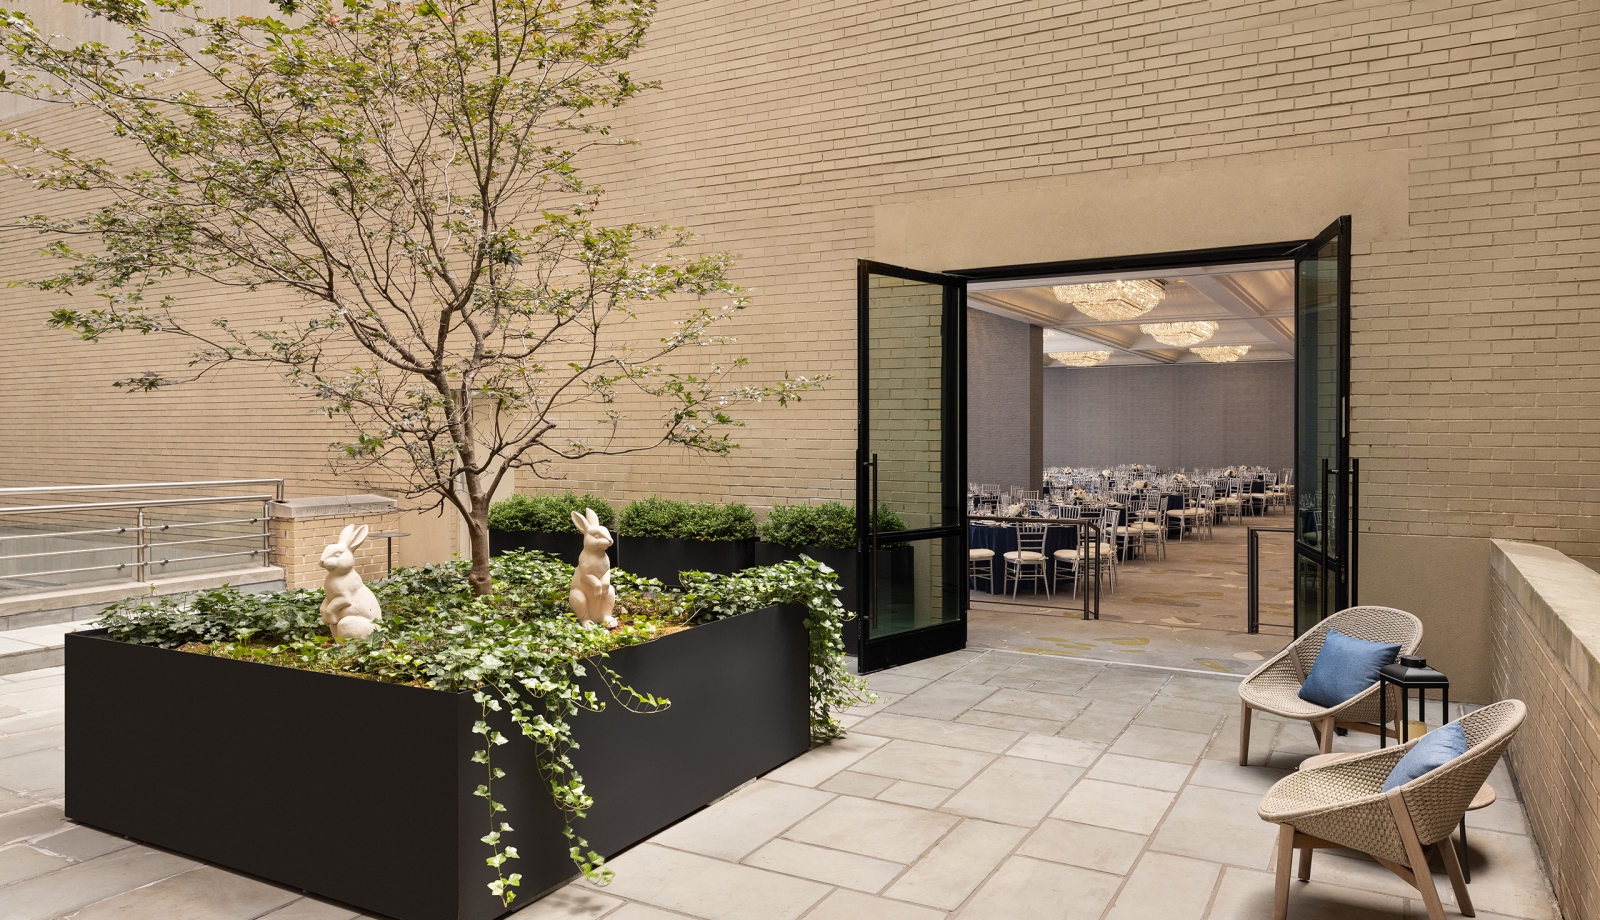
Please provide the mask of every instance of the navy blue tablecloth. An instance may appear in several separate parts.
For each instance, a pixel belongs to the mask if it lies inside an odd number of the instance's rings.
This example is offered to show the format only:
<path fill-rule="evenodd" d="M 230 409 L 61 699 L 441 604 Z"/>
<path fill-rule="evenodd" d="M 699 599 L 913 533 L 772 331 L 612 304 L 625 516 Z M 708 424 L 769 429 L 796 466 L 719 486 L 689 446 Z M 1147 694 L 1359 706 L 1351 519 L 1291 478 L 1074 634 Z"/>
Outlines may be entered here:
<path fill-rule="evenodd" d="M 969 549 L 991 549 L 996 553 L 993 562 L 995 577 L 993 587 L 999 589 L 999 593 L 1005 593 L 1005 586 L 1010 583 L 1005 574 L 1004 553 L 1017 550 L 1018 544 L 1016 526 L 996 526 L 973 523 L 969 525 Z M 1046 533 L 1044 553 L 1046 557 L 1046 578 L 1054 578 L 1054 553 L 1058 550 L 1071 550 L 1076 548 L 1078 528 L 1071 521 L 1048 519 L 1042 519 L 1049 526 Z M 1037 584 L 1033 583 L 1033 590 L 1037 591 Z"/>

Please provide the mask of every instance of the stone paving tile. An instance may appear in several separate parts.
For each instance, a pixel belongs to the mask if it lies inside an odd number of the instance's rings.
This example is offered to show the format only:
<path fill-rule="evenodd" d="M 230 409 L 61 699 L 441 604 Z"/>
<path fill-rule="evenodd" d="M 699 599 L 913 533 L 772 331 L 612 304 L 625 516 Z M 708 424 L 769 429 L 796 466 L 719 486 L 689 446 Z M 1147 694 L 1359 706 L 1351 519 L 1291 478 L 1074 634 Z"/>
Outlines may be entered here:
<path fill-rule="evenodd" d="M 1027 834 L 1026 829 L 970 819 L 964 821 L 943 838 L 930 853 L 915 864 L 886 892 L 887 896 L 943 909 L 952 909 L 960 905 Z"/>
<path fill-rule="evenodd" d="M 621 907 L 625 908 L 638 907 L 648 911 L 652 909 L 639 904 L 626 902 L 621 898 L 598 892 L 584 882 L 578 881 L 558 890 L 515 913 L 516 920 L 594 920 Z"/>
<path fill-rule="evenodd" d="M 75 915 L 75 920 L 253 920 L 262 914 L 300 898 L 300 893 L 264 883 L 248 877 L 210 866 L 201 866 L 189 871 L 90 905 Z"/>
<path fill-rule="evenodd" d="M 938 681 L 901 699 L 889 707 L 887 711 L 909 716 L 917 716 L 929 719 L 953 719 L 1001 689 L 984 685 Z"/>
<path fill-rule="evenodd" d="M 959 820 L 952 816 L 887 802 L 846 797 L 839 797 L 783 835 L 789 839 L 856 853 L 892 862 L 907 864 L 919 857 Z"/>
<path fill-rule="evenodd" d="M 70 865 L 69 861 L 60 857 L 45 853 L 24 844 L 0 849 L 0 886 L 7 885 Z"/>
<path fill-rule="evenodd" d="M 33 841 L 35 847 L 78 861 L 84 861 L 133 845 L 133 841 L 85 826 L 73 826 L 67 830 Z"/>
<path fill-rule="evenodd" d="M 5 705 L 0 705 L 0 725 L 6 719 L 10 717 L 22 714 L 24 710 Z M 4 733 L 1 729 L 0 733 Z"/>
<path fill-rule="evenodd" d="M 1170 791 L 1176 791 L 1182 787 L 1193 769 L 1185 764 L 1134 757 L 1113 753 L 1105 753 L 1088 773 L 1087 778 Z"/>
<path fill-rule="evenodd" d="M 310 897 L 303 897 L 262 916 L 259 920 L 350 920 L 359 916 L 359 912 L 345 906 Z M 526 911 L 517 915 L 528 920 L 534 920 L 535 915 Z M 562 893 L 558 892 L 550 896 L 553 898 Z"/>
<path fill-rule="evenodd" d="M 1148 706 L 1135 717 L 1133 724 L 1143 726 L 1147 725 L 1181 731 L 1202 733 L 1209 737 L 1224 717 L 1222 713 L 1196 711 L 1185 709 L 1173 709 L 1159 708 L 1153 700 L 1152 705 Z"/>
<path fill-rule="evenodd" d="M 1082 697 L 1127 703 L 1136 701 L 1140 703 L 1148 702 L 1171 678 L 1168 674 L 1125 668 L 1107 668 L 1091 680 L 1076 694 Z"/>
<path fill-rule="evenodd" d="M 1111 753 L 1193 765 L 1199 759 L 1210 739 L 1210 735 L 1142 725 L 1136 723 L 1125 730 L 1109 749 Z"/>
<path fill-rule="evenodd" d="M 983 652 L 968 650 L 955 652 L 895 668 L 893 672 L 897 675 L 938 680 L 984 656 Z"/>
<path fill-rule="evenodd" d="M 886 742 L 883 738 L 874 736 L 858 729 L 830 744 L 813 748 L 805 754 L 767 774 L 765 778 L 803 786 L 816 786 L 849 767 Z"/>
<path fill-rule="evenodd" d="M 879 892 L 904 869 L 904 865 L 845 852 L 781 839 L 769 842 L 742 861 L 748 865 L 802 877 L 827 884 L 873 893 Z"/>
<path fill-rule="evenodd" d="M 1025 690 L 1000 689 L 972 707 L 979 710 L 1001 713 L 1035 719 L 1055 721 L 1065 723 L 1075 718 L 1086 709 L 1090 701 L 1078 697 L 1029 692 Z"/>
<path fill-rule="evenodd" d="M 1289 774 L 1285 771 L 1272 769 L 1264 766 L 1241 766 L 1234 762 L 1202 760 L 1195 769 L 1189 782 L 1195 785 L 1263 795 L 1278 781 Z"/>
<path fill-rule="evenodd" d="M 1526 836 L 1472 828 L 1469 816 L 1468 839 L 1472 878 L 1468 893 L 1477 909 L 1531 920 L 1558 920 L 1559 915 L 1536 859 L 1532 840 Z"/>
<path fill-rule="evenodd" d="M 994 753 L 1003 752 L 1023 736 L 1022 732 L 1001 730 L 980 726 L 910 717 L 887 712 L 875 716 L 859 724 L 851 736 L 866 735 L 926 742 L 970 750 Z"/>
<path fill-rule="evenodd" d="M 1293 881 L 1290 887 L 1289 916 L 1295 920 L 1396 920 L 1407 916 L 1406 903 L 1403 899 L 1361 890 L 1332 885 L 1317 886 Z M 1274 877 L 1272 873 L 1226 867 L 1206 920 L 1261 920 L 1273 917 Z"/>
<path fill-rule="evenodd" d="M 57 806 L 41 805 L 16 811 L 0 816 L 0 845 L 52 832 L 67 826 L 62 810 Z"/>
<path fill-rule="evenodd" d="M 896 738 L 855 764 L 852 769 L 857 772 L 923 784 L 957 788 L 968 782 L 994 759 L 994 755 Z"/>
<path fill-rule="evenodd" d="M 908 695 L 926 686 L 930 681 L 926 679 L 915 678 L 892 672 L 880 672 L 868 676 L 868 682 L 874 692 L 894 694 L 898 696 Z"/>
<path fill-rule="evenodd" d="M 1053 819 L 1044 821 L 1017 851 L 1022 855 L 1125 876 L 1146 846 L 1147 836 L 1088 825 L 1071 823 Z"/>
<path fill-rule="evenodd" d="M 609 895 L 684 913 L 706 920 L 794 920 L 831 892 L 828 885 L 645 843 L 610 861 L 616 876 L 606 890 Z"/>
<path fill-rule="evenodd" d="M 941 810 L 969 817 L 1030 827 L 1038 825 L 1083 772 L 1081 768 L 1023 758 L 1003 757 L 990 766 L 941 806 Z"/>
<path fill-rule="evenodd" d="M 1151 834 L 1160 823 L 1175 797 L 1175 793 L 1086 779 L 1078 783 L 1052 812 L 1050 817 L 1142 834 Z"/>
<path fill-rule="evenodd" d="M 1128 726 L 1141 707 L 1108 700 L 1096 700 L 1083 712 L 1058 733 L 1060 736 L 1109 743 L 1115 741 Z"/>
<path fill-rule="evenodd" d="M 1025 918 L 1049 918 L 1056 920 L 1092 920 L 1099 917 L 1117 889 L 1120 879 L 1115 876 L 1084 869 L 1014 855 L 1005 861 L 957 915 L 962 920 L 1021 920 Z"/>
<path fill-rule="evenodd" d="M 946 916 L 943 912 L 838 889 L 807 915 L 807 920 L 938 920 Z"/>
<path fill-rule="evenodd" d="M 1106 747 L 1104 743 L 1034 734 L 1029 734 L 1005 752 L 1008 756 L 1039 760 L 1079 767 L 1088 767 L 1103 753 Z"/>
<path fill-rule="evenodd" d="M 64 727 L 56 725 L 22 733 L 9 734 L 0 738 L 0 759 L 44 749 L 64 746 Z"/>
<path fill-rule="evenodd" d="M 613 913 L 606 915 L 608 920 L 685 920 L 687 915 L 667 911 L 637 903 L 627 903 Z"/>
<path fill-rule="evenodd" d="M 1051 735 L 1055 734 L 1065 727 L 1065 722 L 1052 721 L 978 709 L 972 709 L 957 717 L 956 721 L 962 723 L 988 726 L 1022 732 Z"/>
<path fill-rule="evenodd" d="M 64 718 L 63 709 L 57 708 L 23 713 L 0 721 L 0 735 L 11 736 L 61 725 Z"/>
<path fill-rule="evenodd" d="M 1215 863 L 1152 852 L 1144 855 L 1118 895 L 1105 920 L 1200 920 L 1205 912 L 1222 868 Z"/>
<path fill-rule="evenodd" d="M 1260 795 L 1190 785 L 1183 790 L 1151 844 L 1153 850 L 1256 869 L 1266 869 L 1271 865 L 1278 828 L 1261 820 L 1256 813 Z"/>
<path fill-rule="evenodd" d="M 4 788 L 37 798 L 48 799 L 63 795 L 65 791 L 65 768 L 63 751 L 53 748 L 19 755 L 0 760 L 0 782 L 4 782 Z"/>
<path fill-rule="evenodd" d="M 848 770 L 836 775 L 817 787 L 823 791 L 867 798 L 874 797 L 896 783 L 896 780 L 883 776 L 869 775 Z"/>
<path fill-rule="evenodd" d="M 196 867 L 196 862 L 178 856 L 141 847 L 130 847 L 86 862 L 74 864 L 56 872 L 22 881 L 7 887 L 5 893 L 5 920 L 53 920 L 99 901 L 122 894 Z"/>
<path fill-rule="evenodd" d="M 0 696 L 0 703 L 27 712 L 49 709 L 61 709 L 65 704 L 64 686 L 57 684 L 9 691 Z"/>
<path fill-rule="evenodd" d="M 936 808 L 951 796 L 952 790 L 944 787 L 924 785 L 910 782 L 901 781 L 895 783 L 875 797 L 881 800 L 898 803 L 920 808 L 931 809 Z"/>
<path fill-rule="evenodd" d="M 759 780 L 658 834 L 653 839 L 656 843 L 709 856 L 736 861 L 835 798 L 831 793 L 785 784 Z"/>

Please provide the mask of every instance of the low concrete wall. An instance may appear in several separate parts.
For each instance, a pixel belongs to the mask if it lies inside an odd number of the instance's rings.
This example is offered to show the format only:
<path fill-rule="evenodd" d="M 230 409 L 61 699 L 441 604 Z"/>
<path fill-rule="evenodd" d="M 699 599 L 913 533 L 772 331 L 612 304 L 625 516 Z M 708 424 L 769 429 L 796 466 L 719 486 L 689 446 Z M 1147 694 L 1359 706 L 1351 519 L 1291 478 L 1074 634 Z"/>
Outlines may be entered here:
<path fill-rule="evenodd" d="M 79 621 L 95 617 L 108 605 L 130 598 L 177 595 L 229 585 L 248 592 L 281 590 L 285 587 L 284 570 L 275 566 L 251 566 L 221 571 L 171 576 L 144 582 L 130 581 L 77 587 L 37 593 L 0 602 L 0 631 Z"/>
<path fill-rule="evenodd" d="M 1497 698 L 1521 698 L 1528 706 L 1528 718 L 1509 751 L 1536 841 L 1544 853 L 1563 916 L 1571 919 L 1600 917 L 1600 747 L 1600 574 L 1550 548 L 1494 539 L 1490 552 L 1491 618 L 1493 633 L 1493 684 Z"/>

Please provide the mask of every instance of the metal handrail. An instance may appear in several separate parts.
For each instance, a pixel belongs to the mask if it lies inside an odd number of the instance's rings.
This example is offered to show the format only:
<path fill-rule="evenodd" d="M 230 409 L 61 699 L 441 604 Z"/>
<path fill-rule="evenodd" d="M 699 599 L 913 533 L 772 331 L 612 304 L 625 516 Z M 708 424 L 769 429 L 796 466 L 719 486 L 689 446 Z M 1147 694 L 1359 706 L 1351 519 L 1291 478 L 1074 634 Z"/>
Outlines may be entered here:
<path fill-rule="evenodd" d="M 97 553 L 134 553 L 134 559 L 120 563 L 0 575 L 0 580 L 30 579 L 87 572 L 134 569 L 136 580 L 144 581 L 151 567 L 243 556 L 258 557 L 270 552 L 270 544 L 248 551 L 216 553 L 157 559 L 154 554 L 171 547 L 255 540 L 271 541 L 267 503 L 283 500 L 283 479 L 243 479 L 230 480 L 0 488 L 0 495 L 119 491 L 270 484 L 273 491 L 171 498 L 157 497 L 0 507 L 0 517 L 12 517 L 106 511 L 133 511 L 137 521 L 129 526 L 62 531 L 48 531 L 0 536 L 0 541 L 56 539 L 114 534 L 133 534 L 138 541 L 131 546 L 106 545 L 0 556 L 0 561 L 51 558 Z M 260 514 L 246 517 L 150 524 L 146 514 L 148 509 L 247 503 L 262 502 Z M 262 529 L 256 532 L 152 542 L 150 534 L 196 527 L 214 527 L 232 524 L 262 524 Z"/>
<path fill-rule="evenodd" d="M 1018 523 L 1044 524 L 1052 526 L 1075 526 L 1080 528 L 1080 547 L 1089 547 L 1085 560 L 1093 568 L 1094 576 L 1091 608 L 1091 592 L 1085 589 L 1083 620 L 1100 620 L 1100 594 L 1103 567 L 1099 549 L 1103 535 L 1101 526 L 1097 518 L 1049 518 L 967 514 L 967 521 L 981 520 Z M 1086 528 L 1092 533 L 1086 544 L 1082 528 Z"/>
<path fill-rule="evenodd" d="M 260 484 L 274 484 L 276 488 L 275 500 L 282 500 L 284 479 L 279 478 L 226 480 L 111 484 L 55 486 L 15 487 L 0 488 L 0 494 L 58 493 L 163 488 L 177 488 L 197 486 L 226 486 Z"/>
<path fill-rule="evenodd" d="M 1247 563 L 1247 634 L 1258 634 L 1260 624 L 1259 605 L 1260 601 L 1259 572 L 1259 533 L 1295 533 L 1293 528 L 1250 527 L 1247 531 L 1248 558 Z"/>

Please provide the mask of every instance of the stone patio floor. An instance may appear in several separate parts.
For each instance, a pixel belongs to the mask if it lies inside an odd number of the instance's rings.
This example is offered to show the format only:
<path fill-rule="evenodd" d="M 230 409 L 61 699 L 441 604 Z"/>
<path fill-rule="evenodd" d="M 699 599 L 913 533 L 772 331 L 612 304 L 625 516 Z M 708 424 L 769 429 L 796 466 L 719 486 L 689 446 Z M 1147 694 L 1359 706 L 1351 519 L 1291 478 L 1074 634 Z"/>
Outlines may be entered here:
<path fill-rule="evenodd" d="M 1237 680 L 1225 676 L 1088 662 L 1009 652 L 968 650 L 871 675 L 881 700 L 848 713 L 849 736 L 802 756 L 611 861 L 617 879 L 603 890 L 579 880 L 520 911 L 519 919 L 881 920 L 1103 918 L 1108 920 L 1271 917 L 1275 829 L 1255 816 L 1260 794 L 1315 749 L 1307 726 L 1256 716 L 1250 768 L 1237 766 Z M 63 820 L 63 675 L 59 668 L 0 677 L 0 920 L 191 920 L 346 920 L 357 911 Z M 1511 778 L 1502 763 L 1492 778 L 1500 801 L 1469 817 L 1474 900 L 1482 919 L 1558 920 Z M 1310 883 L 1293 882 L 1290 917 L 1300 920 L 1426 917 L 1417 894 L 1373 862 L 1335 851 L 1318 851 Z M 1375 737 L 1337 738 L 1336 751 L 1370 748 Z M 1450 914 L 1454 906 L 1447 881 L 1440 890 Z"/>

